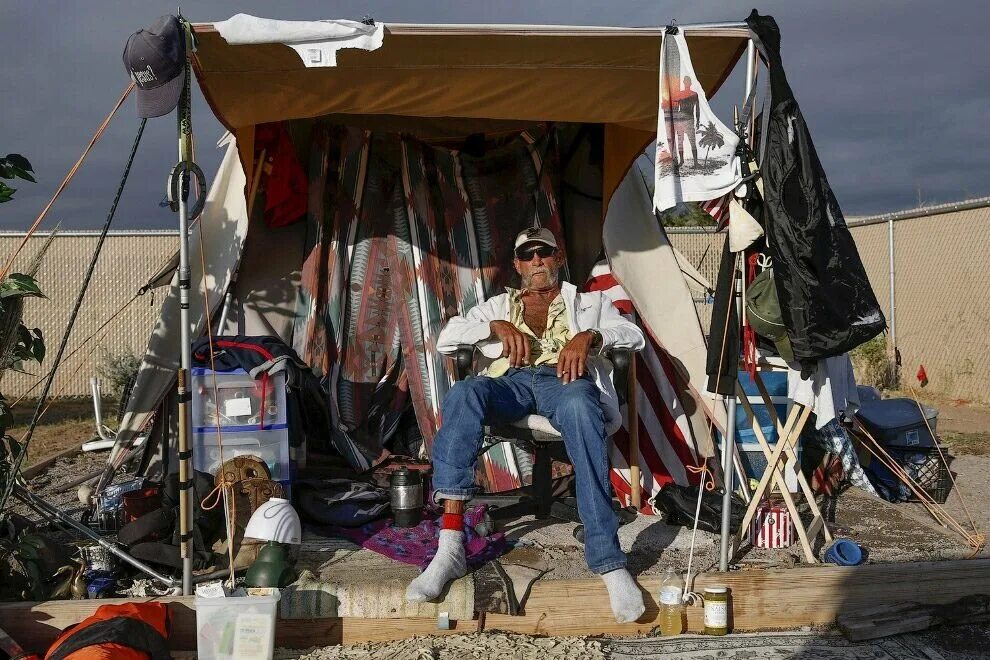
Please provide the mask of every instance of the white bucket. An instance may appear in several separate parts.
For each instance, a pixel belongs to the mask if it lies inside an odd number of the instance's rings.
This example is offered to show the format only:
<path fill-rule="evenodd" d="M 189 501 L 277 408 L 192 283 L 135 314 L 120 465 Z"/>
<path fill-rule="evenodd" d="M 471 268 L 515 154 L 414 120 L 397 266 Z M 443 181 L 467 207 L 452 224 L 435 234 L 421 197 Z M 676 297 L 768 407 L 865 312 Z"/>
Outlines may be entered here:
<path fill-rule="evenodd" d="M 267 596 L 249 596 L 214 598 L 196 596 L 195 600 L 198 659 L 203 660 L 269 660 L 273 657 L 275 628 L 278 603 L 281 595 L 277 594 Z"/>

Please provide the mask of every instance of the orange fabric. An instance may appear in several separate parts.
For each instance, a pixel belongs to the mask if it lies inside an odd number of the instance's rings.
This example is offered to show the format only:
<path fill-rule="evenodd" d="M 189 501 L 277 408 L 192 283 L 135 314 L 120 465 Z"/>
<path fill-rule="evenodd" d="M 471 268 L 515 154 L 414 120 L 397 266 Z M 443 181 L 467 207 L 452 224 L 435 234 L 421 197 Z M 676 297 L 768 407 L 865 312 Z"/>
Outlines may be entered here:
<path fill-rule="evenodd" d="M 103 605 L 96 610 L 94 614 L 63 632 L 52 645 L 45 656 L 45 660 L 56 657 L 57 650 L 64 645 L 74 636 L 85 630 L 98 625 L 112 625 L 108 623 L 119 617 L 131 618 L 149 625 L 165 639 L 169 637 L 169 613 L 166 605 L 158 602 L 144 602 L 140 603 L 126 603 L 118 605 Z M 124 645 L 112 642 L 91 645 L 75 651 L 65 656 L 64 660 L 148 660 L 149 654 Z"/>

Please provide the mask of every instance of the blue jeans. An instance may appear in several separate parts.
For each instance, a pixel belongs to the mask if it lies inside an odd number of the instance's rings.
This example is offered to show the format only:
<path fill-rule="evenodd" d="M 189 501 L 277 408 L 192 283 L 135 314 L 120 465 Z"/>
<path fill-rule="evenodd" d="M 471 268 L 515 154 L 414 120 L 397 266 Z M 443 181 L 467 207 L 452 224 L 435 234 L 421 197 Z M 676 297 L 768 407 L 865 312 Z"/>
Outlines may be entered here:
<path fill-rule="evenodd" d="M 566 385 L 556 376 L 556 367 L 543 365 L 538 367 L 514 368 L 499 378 L 475 377 L 455 383 L 443 402 L 443 425 L 435 437 L 432 449 L 434 499 L 470 499 L 477 491 L 475 484 L 475 467 L 483 441 L 483 426 L 510 423 L 530 414 L 544 415 L 561 434 L 575 473 L 578 512 L 585 527 L 585 556 L 589 568 L 599 575 L 626 566 L 626 557 L 620 548 L 617 536 L 618 520 L 612 508 L 604 416 L 599 403 L 600 391 L 588 375 Z"/>

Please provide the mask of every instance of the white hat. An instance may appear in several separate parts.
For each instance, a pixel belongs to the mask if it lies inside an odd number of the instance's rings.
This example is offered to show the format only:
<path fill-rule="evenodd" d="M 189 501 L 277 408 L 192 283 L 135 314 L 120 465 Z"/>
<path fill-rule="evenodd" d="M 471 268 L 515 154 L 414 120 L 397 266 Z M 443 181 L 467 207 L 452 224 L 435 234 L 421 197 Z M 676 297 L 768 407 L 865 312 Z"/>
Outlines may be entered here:
<path fill-rule="evenodd" d="M 515 240 L 514 249 L 517 249 L 523 245 L 529 243 L 539 243 L 547 245 L 554 248 L 559 248 L 556 239 L 550 230 L 546 228 L 531 228 L 523 231 L 518 234 Z"/>

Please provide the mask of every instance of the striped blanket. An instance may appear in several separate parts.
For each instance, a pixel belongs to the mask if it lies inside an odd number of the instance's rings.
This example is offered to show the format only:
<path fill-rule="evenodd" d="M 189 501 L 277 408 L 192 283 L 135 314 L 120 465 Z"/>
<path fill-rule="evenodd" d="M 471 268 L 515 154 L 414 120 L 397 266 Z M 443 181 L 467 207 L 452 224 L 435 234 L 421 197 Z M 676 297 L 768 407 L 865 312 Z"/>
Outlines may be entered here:
<path fill-rule="evenodd" d="M 678 395 L 673 386 L 674 370 L 669 355 L 660 348 L 647 330 L 647 345 L 636 357 L 637 408 L 639 431 L 639 461 L 642 485 L 642 513 L 650 514 L 654 513 L 651 503 L 654 495 L 666 484 L 673 482 L 679 485 L 697 484 L 698 475 L 687 470 L 687 466 L 697 466 L 698 460 L 687 418 L 682 413 L 672 414 L 672 411 L 684 411 L 684 406 L 677 403 Z M 629 419 L 625 409 L 623 427 L 613 436 L 610 446 L 611 481 L 616 494 L 628 504 L 631 495 Z M 613 274 L 607 261 L 602 254 L 584 288 L 589 291 L 601 290 L 607 294 L 621 313 L 635 322 L 635 312 L 631 300 Z"/>
<path fill-rule="evenodd" d="M 449 366 L 435 349 L 437 335 L 449 318 L 502 291 L 512 280 L 512 238 L 534 222 L 534 194 L 538 190 L 535 222 L 558 233 L 561 228 L 556 198 L 558 152 L 550 133 L 528 133 L 479 155 L 427 145 L 412 138 L 317 123 L 312 134 L 309 190 L 308 251 L 302 270 L 294 349 L 325 377 L 335 429 L 334 445 L 356 470 L 366 470 L 387 456 L 386 446 L 407 406 L 412 406 L 424 442 L 417 453 L 426 456 L 440 422 L 440 405 L 452 382 Z M 482 480 L 490 491 L 519 487 L 526 470 L 526 459 L 504 445 L 487 454 Z"/>

